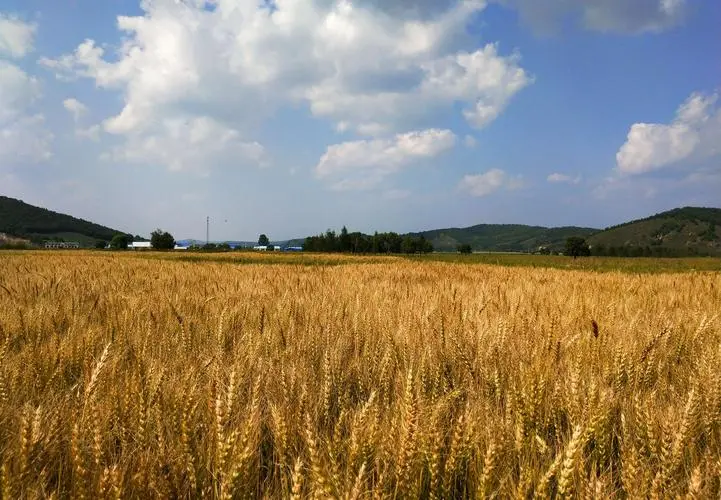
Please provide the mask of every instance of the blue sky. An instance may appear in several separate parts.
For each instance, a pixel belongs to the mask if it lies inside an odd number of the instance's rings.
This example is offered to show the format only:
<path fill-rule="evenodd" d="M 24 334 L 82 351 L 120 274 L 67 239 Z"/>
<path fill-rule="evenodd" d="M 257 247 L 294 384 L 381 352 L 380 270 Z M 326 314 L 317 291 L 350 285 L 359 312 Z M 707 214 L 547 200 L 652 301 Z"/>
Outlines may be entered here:
<path fill-rule="evenodd" d="M 0 193 L 141 235 L 161 226 L 179 238 L 204 236 L 206 215 L 211 217 L 211 239 L 253 239 L 262 232 L 279 239 L 309 235 L 345 225 L 354 230 L 406 231 L 487 223 L 516 223 L 602 227 L 683 205 L 721 206 L 721 35 L 714 22 L 721 18 L 721 3 L 710 0 L 547 0 L 396 0 L 277 0 L 264 6 L 255 0 L 5 0 L 0 8 Z"/>

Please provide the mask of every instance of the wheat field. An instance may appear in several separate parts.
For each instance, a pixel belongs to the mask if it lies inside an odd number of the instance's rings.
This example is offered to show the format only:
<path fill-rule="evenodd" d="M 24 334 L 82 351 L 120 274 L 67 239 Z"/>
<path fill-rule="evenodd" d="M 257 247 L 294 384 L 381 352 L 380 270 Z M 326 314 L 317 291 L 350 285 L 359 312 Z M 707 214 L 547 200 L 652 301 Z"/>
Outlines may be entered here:
<path fill-rule="evenodd" d="M 630 274 L 411 261 L 398 258 L 307 258 L 291 260 L 273 256 L 248 257 L 241 265 L 231 259 L 190 261 L 163 256 L 96 252 L 19 252 L 0 255 L 0 490 L 5 498 L 719 498 L 721 487 L 721 283 L 720 273 Z"/>

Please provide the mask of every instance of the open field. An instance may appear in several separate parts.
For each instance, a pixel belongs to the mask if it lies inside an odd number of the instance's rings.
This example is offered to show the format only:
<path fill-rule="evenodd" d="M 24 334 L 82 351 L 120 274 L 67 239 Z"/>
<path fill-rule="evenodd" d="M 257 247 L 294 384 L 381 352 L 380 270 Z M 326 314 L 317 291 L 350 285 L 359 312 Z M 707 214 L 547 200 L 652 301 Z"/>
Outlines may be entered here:
<path fill-rule="evenodd" d="M 719 498 L 721 489 L 721 273 L 710 271 L 643 273 L 635 268 L 626 273 L 462 263 L 423 259 L 318 255 L 186 254 L 9 251 L 0 253 L 0 489 L 3 498 L 188 498 L 395 498 L 572 497 L 595 498 Z M 598 271 L 610 267 L 598 260 Z"/>
<path fill-rule="evenodd" d="M 413 256 L 408 258 L 421 261 L 434 261 L 473 264 L 486 264 L 516 267 L 532 267 L 601 272 L 655 273 L 663 273 L 697 271 L 721 271 L 721 258 L 707 257 L 683 258 L 631 258 L 609 257 L 588 257 L 573 259 L 569 257 L 549 255 L 535 255 L 515 253 L 488 253 L 481 252 L 468 255 L 464 255 L 449 253 L 436 253 L 423 256 Z"/>

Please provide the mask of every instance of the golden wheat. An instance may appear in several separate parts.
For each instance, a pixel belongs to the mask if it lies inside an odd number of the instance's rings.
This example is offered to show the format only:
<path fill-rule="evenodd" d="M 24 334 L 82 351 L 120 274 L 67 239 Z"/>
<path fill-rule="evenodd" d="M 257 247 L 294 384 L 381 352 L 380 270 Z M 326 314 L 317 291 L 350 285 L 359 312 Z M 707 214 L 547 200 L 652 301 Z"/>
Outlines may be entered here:
<path fill-rule="evenodd" d="M 250 256 L 188 259 L 168 254 L 30 253 L 0 254 L 0 493 L 3 498 L 410 498 L 649 497 L 719 498 L 721 488 L 721 275 L 708 272 L 645 275 L 412 261 L 396 258 Z"/>

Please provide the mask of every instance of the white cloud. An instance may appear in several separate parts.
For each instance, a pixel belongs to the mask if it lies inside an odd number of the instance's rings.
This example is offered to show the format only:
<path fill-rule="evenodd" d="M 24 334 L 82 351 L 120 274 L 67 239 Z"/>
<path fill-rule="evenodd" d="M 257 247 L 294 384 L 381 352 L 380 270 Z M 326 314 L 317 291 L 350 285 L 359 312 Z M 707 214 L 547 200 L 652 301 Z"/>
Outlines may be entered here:
<path fill-rule="evenodd" d="M 410 197 L 411 193 L 410 191 L 401 189 L 389 189 L 383 193 L 383 198 L 387 200 L 401 200 Z"/>
<path fill-rule="evenodd" d="M 706 96 L 695 92 L 678 109 L 674 120 L 668 125 L 662 124 L 637 123 L 631 126 L 626 143 L 621 147 L 616 156 L 618 171 L 622 174 L 641 174 L 683 162 L 687 163 L 721 155 L 721 108 L 717 104 L 718 94 Z"/>
<path fill-rule="evenodd" d="M 0 13 L 0 56 L 8 56 L 12 58 L 22 58 L 33 50 L 33 41 L 36 28 L 35 25 L 27 23 L 15 17 Z"/>
<path fill-rule="evenodd" d="M 482 128 L 498 116 L 516 93 L 533 81 L 519 65 L 519 55 L 503 56 L 495 44 L 468 51 L 475 41 L 465 34 L 465 25 L 486 6 L 484 0 L 464 0 L 448 4 L 423 3 L 418 9 L 390 9 L 385 2 L 336 0 L 274 1 L 272 10 L 257 0 L 158 0 L 142 2 L 143 16 L 118 17 L 118 28 L 125 33 L 124 44 L 112 56 L 90 39 L 81 43 L 74 52 L 55 59 L 41 59 L 41 64 L 55 71 L 59 77 L 91 77 L 100 88 L 120 91 L 125 99 L 122 111 L 104 122 L 105 131 L 127 137 L 128 142 L 136 142 L 151 129 L 160 134 L 166 121 L 207 119 L 242 135 L 244 141 L 251 142 L 258 123 L 283 104 L 306 104 L 314 116 L 332 120 L 339 131 L 351 131 L 371 137 L 385 137 L 403 130 L 427 127 L 432 117 L 461 103 L 464 116 L 474 126 Z"/>
<path fill-rule="evenodd" d="M 40 89 L 38 81 L 34 78 L 28 75 L 18 67 L 8 62 L 0 60 L 0 126 L 20 116 L 36 99 L 40 97 Z"/>
<path fill-rule="evenodd" d="M 100 139 L 101 127 L 98 123 L 85 128 L 78 127 L 78 125 L 82 117 L 88 113 L 88 107 L 77 99 L 73 98 L 68 98 L 63 101 L 63 106 L 72 116 L 75 123 L 75 137 L 82 139 L 86 139 L 95 142 L 99 142 Z"/>
<path fill-rule="evenodd" d="M 42 161 L 50 157 L 50 144 L 53 137 L 44 127 L 44 117 L 40 114 L 31 114 L 28 110 L 40 95 L 40 88 L 36 79 L 27 75 L 24 71 L 9 62 L 0 60 L 0 155 L 1 169 L 7 165 L 12 166 L 21 163 Z"/>
<path fill-rule="evenodd" d="M 77 123 L 84 114 L 87 113 L 88 109 L 83 103 L 78 100 L 74 98 L 68 98 L 63 101 L 63 106 L 67 111 L 73 115 L 73 120 Z"/>
<path fill-rule="evenodd" d="M 400 134 L 388 139 L 357 140 L 329 146 L 315 168 L 317 178 L 344 177 L 331 186 L 337 190 L 355 190 L 376 187 L 384 178 L 417 161 L 434 157 L 452 148 L 456 142 L 456 136 L 449 130 L 430 129 Z"/>
<path fill-rule="evenodd" d="M 512 190 L 522 187 L 523 182 L 521 177 L 512 177 L 502 170 L 498 169 L 493 169 L 481 174 L 469 175 L 465 175 L 460 182 L 458 186 L 459 189 L 475 197 L 481 197 L 489 195 L 501 189 Z"/>
<path fill-rule="evenodd" d="M 563 183 L 578 184 L 581 180 L 581 176 L 579 175 L 575 177 L 566 174 L 558 173 L 552 173 L 547 177 L 547 181 L 551 183 Z"/>
<path fill-rule="evenodd" d="M 44 116 L 39 114 L 30 116 L 24 116 L 5 125 L 0 127 L 0 163 L 5 164 L 34 163 L 40 162 L 48 159 L 52 156 L 50 147 L 54 136 L 46 130 Z"/>
<path fill-rule="evenodd" d="M 386 78 L 388 86 L 394 77 L 400 80 L 408 79 L 408 83 L 399 89 L 389 90 L 381 88 L 377 90 L 355 89 L 348 83 L 336 76 L 310 88 L 305 94 L 315 115 L 329 117 L 340 122 L 344 129 L 353 128 L 360 134 L 374 136 L 382 135 L 403 125 L 421 122 L 428 115 L 451 107 L 456 102 L 464 103 L 463 115 L 471 126 L 482 128 L 495 119 L 505 108 L 514 95 L 533 81 L 518 65 L 519 56 L 501 57 L 495 44 L 490 44 L 473 52 L 459 52 L 419 63 L 415 69 L 416 76 L 404 67 L 409 63 L 399 59 L 388 62 L 382 75 L 371 74 L 361 76 L 371 85 Z M 356 71 L 366 71 L 361 67 Z"/>
<path fill-rule="evenodd" d="M 672 205 L 679 206 L 717 206 L 719 198 L 717 193 L 721 193 L 721 169 L 713 165 L 681 175 L 667 176 L 610 176 L 602 180 L 591 192 L 594 198 L 602 201 L 608 206 L 630 206 L 641 203 L 645 200 L 661 200 L 667 208 Z"/>
<path fill-rule="evenodd" d="M 477 139 L 474 137 L 470 135 L 466 135 L 464 139 L 464 145 L 468 148 L 475 148 L 477 145 Z"/>
<path fill-rule="evenodd" d="M 562 24 L 565 18 L 569 15 L 580 20 L 587 29 L 602 32 L 610 32 L 627 34 L 652 33 L 660 32 L 678 25 L 683 21 L 689 4 L 688 0 L 509 0 L 494 0 L 518 9 L 523 20 L 542 32 L 552 31 Z"/>
<path fill-rule="evenodd" d="M 147 129 L 147 133 L 129 135 L 126 144 L 116 148 L 105 158 L 113 161 L 157 165 L 166 165 L 171 171 L 192 170 L 207 174 L 212 166 L 226 166 L 251 163 L 256 165 L 265 166 L 268 162 L 264 148 L 259 143 L 243 141 L 238 131 L 228 128 L 209 118 L 167 119 L 153 129 Z"/>
<path fill-rule="evenodd" d="M 75 133 L 76 137 L 83 139 L 87 139 L 97 143 L 100 139 L 100 135 L 101 129 L 100 125 L 96 124 L 86 128 L 76 128 Z"/>

